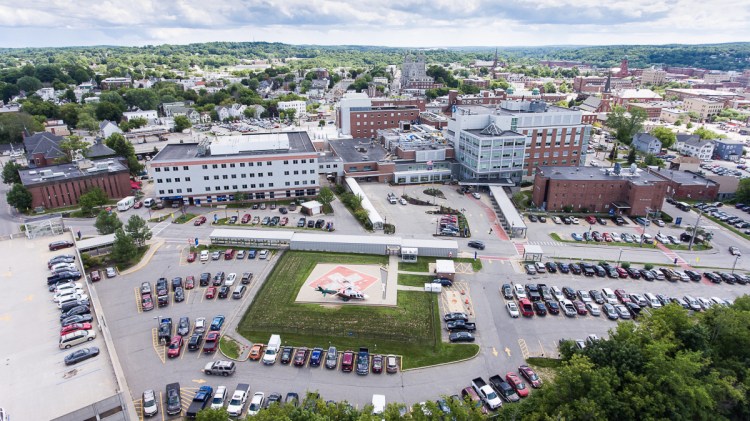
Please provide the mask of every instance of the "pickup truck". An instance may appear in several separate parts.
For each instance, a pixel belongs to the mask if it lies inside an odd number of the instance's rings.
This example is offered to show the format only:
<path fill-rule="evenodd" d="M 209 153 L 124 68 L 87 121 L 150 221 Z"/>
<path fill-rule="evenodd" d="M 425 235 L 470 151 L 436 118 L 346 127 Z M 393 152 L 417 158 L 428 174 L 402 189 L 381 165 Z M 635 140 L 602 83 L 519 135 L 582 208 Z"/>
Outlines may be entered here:
<path fill-rule="evenodd" d="M 498 408 L 502 405 L 502 401 L 498 395 L 493 388 L 489 385 L 480 377 L 479 377 L 472 380 L 471 384 L 474 389 L 482 400 L 490 409 L 494 410 Z"/>
<path fill-rule="evenodd" d="M 163 307 L 169 305 L 169 291 L 167 281 L 165 278 L 161 278 L 156 282 L 156 287 L 157 303 L 158 307 Z"/>
<path fill-rule="evenodd" d="M 361 347 L 357 355 L 356 372 L 360 375 L 367 375 L 369 372 L 369 352 L 368 348 Z"/>
<path fill-rule="evenodd" d="M 240 383 L 237 386 L 227 407 L 227 413 L 231 416 L 235 417 L 239 417 L 242 413 L 248 397 L 250 387 L 249 384 L 244 384 Z"/>
<path fill-rule="evenodd" d="M 158 339 L 160 343 L 163 339 L 167 344 L 171 341 L 172 331 L 172 318 L 161 318 L 159 324 L 158 335 Z"/>
<path fill-rule="evenodd" d="M 520 398 L 513 387 L 509 384 L 499 375 L 494 375 L 489 378 L 489 382 L 492 387 L 498 394 L 500 396 L 508 402 L 516 402 L 520 400 Z"/>
<path fill-rule="evenodd" d="M 198 412 L 205 408 L 208 404 L 211 399 L 213 392 L 212 387 L 204 385 L 200 387 L 195 396 L 191 402 L 186 412 L 186 418 L 196 418 Z"/>
<path fill-rule="evenodd" d="M 463 330 L 466 331 L 476 331 L 476 324 L 473 322 L 468 322 L 461 320 L 457 320 L 453 321 L 446 322 L 446 329 L 449 331 Z"/>

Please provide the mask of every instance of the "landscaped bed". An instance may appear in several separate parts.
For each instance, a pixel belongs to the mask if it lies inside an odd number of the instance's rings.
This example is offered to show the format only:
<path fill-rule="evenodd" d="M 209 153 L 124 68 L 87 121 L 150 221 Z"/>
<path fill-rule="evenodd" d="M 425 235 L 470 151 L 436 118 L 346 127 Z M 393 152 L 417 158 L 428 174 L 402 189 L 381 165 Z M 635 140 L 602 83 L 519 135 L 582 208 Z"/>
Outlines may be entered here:
<path fill-rule="evenodd" d="M 441 342 L 441 323 L 438 305 L 438 295 L 414 291 L 398 291 L 398 307 L 381 307 L 346 304 L 331 306 L 295 303 L 297 293 L 317 263 L 376 264 L 387 264 L 387 256 L 302 252 L 286 252 L 280 259 L 243 317 L 238 327 L 239 333 L 254 342 L 266 343 L 271 334 L 280 334 L 285 345 L 313 347 L 333 345 L 342 350 L 368 347 L 374 353 L 402 355 L 404 369 L 469 358 L 478 352 L 477 345 L 449 344 Z"/>

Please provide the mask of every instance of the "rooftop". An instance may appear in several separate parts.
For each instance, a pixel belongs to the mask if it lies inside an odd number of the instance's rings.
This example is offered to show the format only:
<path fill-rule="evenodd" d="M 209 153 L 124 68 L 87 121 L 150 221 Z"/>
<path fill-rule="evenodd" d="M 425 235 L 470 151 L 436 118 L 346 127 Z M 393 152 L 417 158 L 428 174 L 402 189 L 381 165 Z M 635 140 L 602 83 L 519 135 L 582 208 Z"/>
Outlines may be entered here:
<path fill-rule="evenodd" d="M 94 176 L 104 172 L 109 173 L 114 173 L 129 170 L 119 159 L 103 159 L 105 160 L 88 161 L 91 165 L 85 165 L 81 169 L 77 163 L 69 163 L 44 167 L 39 169 L 26 169 L 18 171 L 23 183 L 26 186 L 44 183 L 51 181 L 71 180 Z"/>
<path fill-rule="evenodd" d="M 721 91 L 709 89 L 701 89 L 676 88 L 672 89 L 668 89 L 666 90 L 678 93 L 689 94 L 701 96 L 737 96 L 737 94 L 732 92 L 725 91 Z"/>
<path fill-rule="evenodd" d="M 315 153 L 316 151 L 309 137 L 307 132 L 277 132 L 273 133 L 262 133 L 234 136 L 219 136 L 210 141 L 207 148 L 203 148 L 200 143 L 169 143 L 153 158 L 152 162 L 167 162 L 200 158 L 209 158 L 213 156 L 250 156 L 276 154 L 307 153 Z M 205 154 L 200 152 L 205 149 Z"/>
<path fill-rule="evenodd" d="M 619 175 L 615 175 L 612 168 L 605 168 L 584 166 L 582 167 L 560 166 L 540 166 L 539 171 L 543 176 L 548 177 L 552 180 L 583 181 L 584 180 L 607 181 L 617 181 L 624 180 L 629 181 L 637 185 L 645 185 L 657 182 L 663 182 L 664 180 L 648 171 L 637 168 L 632 173 L 631 168 L 622 168 Z"/>
<path fill-rule="evenodd" d="M 329 140 L 329 145 L 338 156 L 342 158 L 344 162 L 364 162 L 381 161 L 388 153 L 381 145 L 368 139 L 346 139 L 344 140 Z"/>
<path fill-rule="evenodd" d="M 706 186 L 715 185 L 719 184 L 698 174 L 688 171 L 661 170 L 656 173 L 665 179 L 674 181 L 682 185 L 699 185 Z"/>

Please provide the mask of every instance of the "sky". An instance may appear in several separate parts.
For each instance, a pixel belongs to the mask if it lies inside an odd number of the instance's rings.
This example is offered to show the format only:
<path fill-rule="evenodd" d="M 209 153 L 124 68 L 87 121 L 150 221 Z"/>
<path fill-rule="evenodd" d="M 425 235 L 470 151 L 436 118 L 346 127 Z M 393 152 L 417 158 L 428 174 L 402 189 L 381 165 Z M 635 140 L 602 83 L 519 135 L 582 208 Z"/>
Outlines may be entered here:
<path fill-rule="evenodd" d="M 50 47 L 96 45 L 130 45 L 182 44 L 215 41 L 262 41 L 295 44 L 346 45 L 372 45 L 402 47 L 582 45 L 686 43 L 690 44 L 750 41 L 750 0 L 452 0 L 174 0 L 0 0 L 0 47 Z"/>

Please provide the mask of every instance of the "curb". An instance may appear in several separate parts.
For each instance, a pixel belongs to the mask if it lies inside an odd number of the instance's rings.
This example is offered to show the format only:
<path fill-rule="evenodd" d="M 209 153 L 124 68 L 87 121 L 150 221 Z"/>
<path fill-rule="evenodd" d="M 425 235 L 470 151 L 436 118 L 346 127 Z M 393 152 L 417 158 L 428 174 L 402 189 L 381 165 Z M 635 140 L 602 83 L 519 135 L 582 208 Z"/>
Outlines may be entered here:
<path fill-rule="evenodd" d="M 151 244 L 147 253 L 141 260 L 138 264 L 120 273 L 120 275 L 128 275 L 137 271 L 141 269 L 147 265 L 153 257 L 158 249 L 166 242 L 163 240 L 161 240 L 152 244 Z"/>
<path fill-rule="evenodd" d="M 221 346 L 218 347 L 220 353 L 227 359 L 239 362 L 243 362 L 248 361 L 249 357 L 249 349 L 250 348 L 246 349 L 247 347 L 243 344 L 231 337 L 227 335 L 223 335 L 230 339 L 236 343 L 240 346 L 240 357 L 244 351 L 247 351 L 247 354 L 244 359 L 240 358 L 233 358 L 229 356 L 226 355 L 221 348 Z"/>
<path fill-rule="evenodd" d="M 431 365 L 407 369 L 400 370 L 403 372 L 419 370 L 432 368 L 444 366 L 464 362 L 469 361 L 475 358 L 481 354 L 481 347 L 478 347 L 477 352 L 473 356 L 459 360 L 452 361 L 448 362 L 435 364 Z"/>

